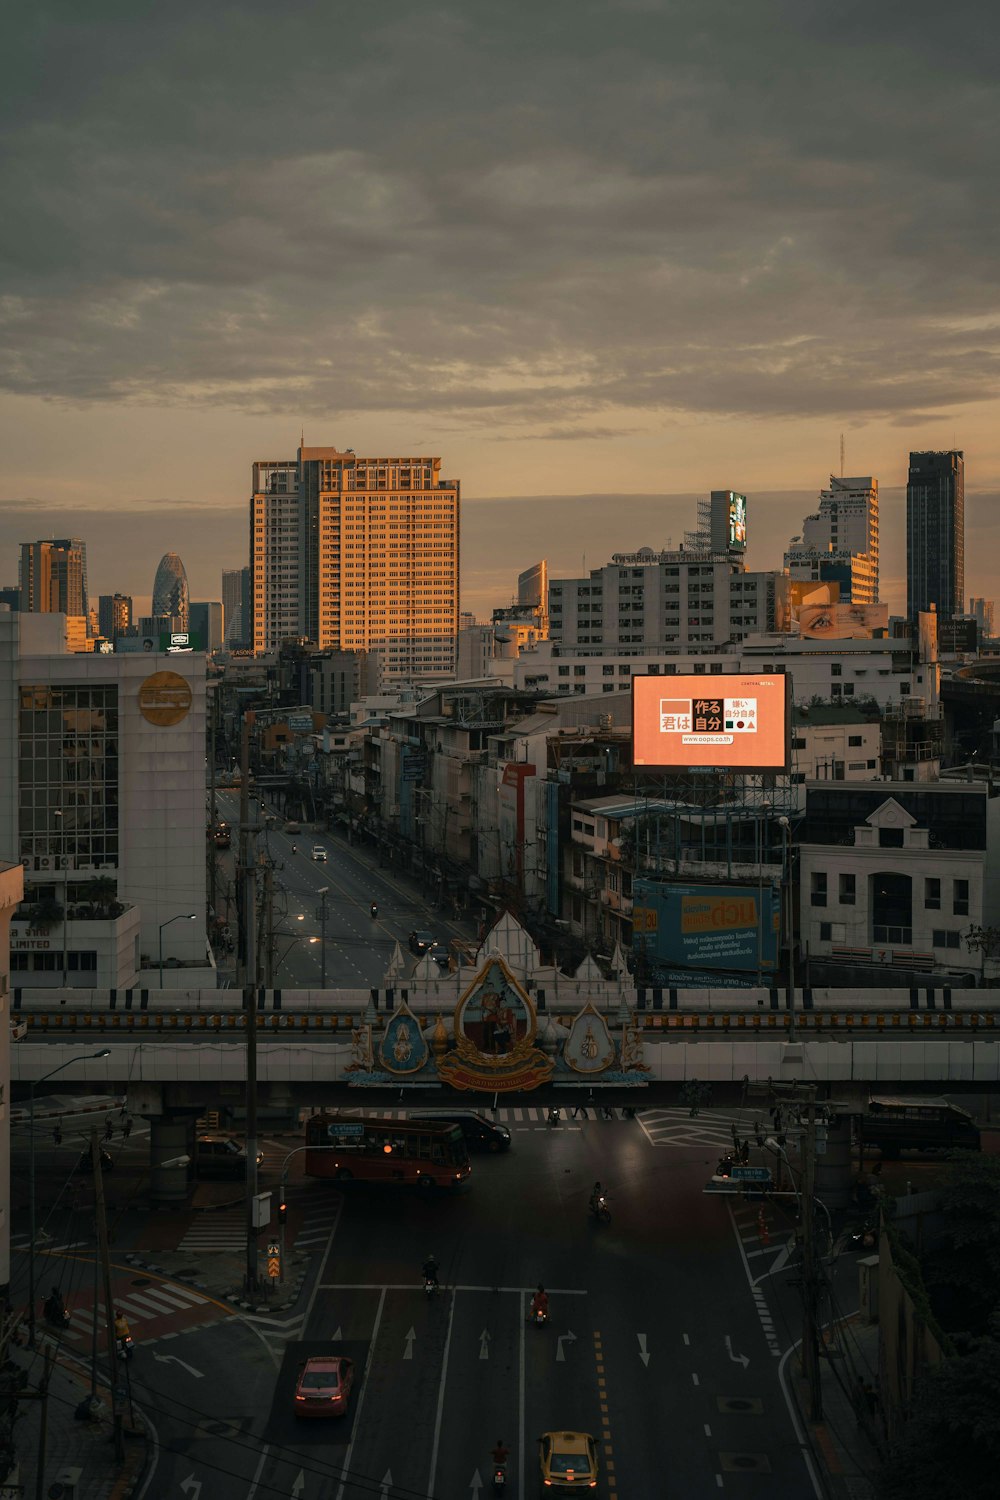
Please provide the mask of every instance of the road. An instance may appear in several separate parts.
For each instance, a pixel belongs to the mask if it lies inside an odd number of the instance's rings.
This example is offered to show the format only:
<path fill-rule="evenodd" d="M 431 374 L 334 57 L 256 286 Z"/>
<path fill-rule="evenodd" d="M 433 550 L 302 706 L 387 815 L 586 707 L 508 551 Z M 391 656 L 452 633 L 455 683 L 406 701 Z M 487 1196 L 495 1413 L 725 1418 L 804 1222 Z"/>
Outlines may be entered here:
<path fill-rule="evenodd" d="M 728 1492 L 747 1500 L 799 1500 L 814 1493 L 781 1386 L 787 1350 L 797 1335 L 785 1240 L 760 1242 L 754 1209 L 700 1193 L 716 1157 L 710 1142 L 660 1149 L 637 1122 L 589 1122 L 553 1130 L 519 1130 L 509 1156 L 476 1159 L 472 1186 L 464 1194 L 430 1200 L 357 1185 L 339 1196 L 329 1185 L 307 1182 L 297 1188 L 299 1208 L 336 1199 L 343 1205 L 298 1310 L 286 1316 L 230 1318 L 156 1349 L 176 1358 L 168 1364 L 139 1352 L 133 1367 L 133 1391 L 158 1428 L 158 1460 L 147 1495 L 248 1500 L 280 1495 L 322 1500 L 482 1497 L 489 1484 L 489 1449 L 502 1436 L 511 1450 L 509 1494 L 537 1494 L 536 1436 L 547 1428 L 585 1429 L 596 1435 L 603 1460 L 598 1496 L 695 1500 Z M 299 1424 L 291 1413 L 294 1371 L 306 1355 L 334 1348 L 351 1355 L 363 1374 L 345 1420 Z M 551 1323 L 539 1330 L 524 1321 L 530 1291 L 541 1279 L 551 1293 Z M 586 1217 L 587 1196 L 596 1177 L 611 1191 L 612 1224 L 596 1226 Z M 420 1284 L 419 1265 L 430 1252 L 441 1261 L 444 1293 L 429 1302 Z"/>
<path fill-rule="evenodd" d="M 325 958 L 326 988 L 382 987 L 397 941 L 404 955 L 404 977 L 416 963 L 406 944 L 412 929 L 430 929 L 446 944 L 451 937 L 472 938 L 475 930 L 473 922 L 436 912 L 425 902 L 416 881 L 390 868 L 378 868 L 375 851 L 368 845 L 348 845 L 340 834 L 310 832 L 306 824 L 301 834 L 285 835 L 280 818 L 274 821 L 261 841 L 274 863 L 275 987 L 317 989 L 323 986 L 324 955 L 321 889 L 326 887 Z M 236 828 L 239 814 L 238 793 L 218 792 L 219 815 Z M 327 851 L 326 863 L 312 860 L 311 851 L 316 844 Z M 231 879 L 237 839 L 223 864 Z M 378 904 L 378 919 L 370 917 L 371 901 Z"/>

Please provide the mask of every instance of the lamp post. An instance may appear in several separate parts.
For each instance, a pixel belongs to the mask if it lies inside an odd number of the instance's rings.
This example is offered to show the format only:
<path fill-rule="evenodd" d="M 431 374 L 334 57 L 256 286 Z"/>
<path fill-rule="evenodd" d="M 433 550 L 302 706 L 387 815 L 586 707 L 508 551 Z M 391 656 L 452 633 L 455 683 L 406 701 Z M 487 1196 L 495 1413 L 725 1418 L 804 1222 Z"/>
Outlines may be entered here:
<path fill-rule="evenodd" d="M 170 925 L 177 920 L 196 920 L 196 914 L 178 914 L 159 925 L 158 936 L 159 951 L 158 964 L 159 986 L 162 989 L 163 957 L 163 945 L 162 934 L 165 927 Z"/>
<path fill-rule="evenodd" d="M 784 847 L 783 872 L 785 883 L 786 929 L 788 952 L 788 983 L 790 1022 L 790 1037 L 796 1036 L 795 1019 L 794 953 L 791 826 L 788 816 L 780 816 L 777 821 L 783 832 Z"/>
<path fill-rule="evenodd" d="M 321 887 L 317 893 L 320 899 L 321 947 L 321 989 L 326 989 L 326 932 L 328 887 Z"/>
<path fill-rule="evenodd" d="M 28 1316 L 28 1347 L 35 1348 L 35 1262 L 36 1211 L 35 1176 L 35 1091 L 37 1084 L 44 1082 L 75 1062 L 107 1058 L 110 1054 L 110 1049 L 103 1049 L 95 1053 L 70 1058 L 37 1080 L 31 1080 L 29 1084 L 29 1233 L 30 1237 L 28 1259 L 29 1299 Z"/>

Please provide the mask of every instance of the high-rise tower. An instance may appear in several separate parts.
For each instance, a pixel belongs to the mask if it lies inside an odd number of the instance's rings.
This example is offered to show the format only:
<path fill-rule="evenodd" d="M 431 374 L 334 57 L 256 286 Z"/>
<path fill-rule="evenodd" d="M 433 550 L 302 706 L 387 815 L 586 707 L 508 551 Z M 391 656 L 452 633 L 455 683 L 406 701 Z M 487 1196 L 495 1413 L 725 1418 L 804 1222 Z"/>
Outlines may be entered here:
<path fill-rule="evenodd" d="M 89 609 L 87 579 L 86 544 L 79 538 L 65 538 L 21 544 L 20 572 L 21 610 L 31 612 L 57 612 L 73 617 L 87 617 Z"/>
<path fill-rule="evenodd" d="M 910 619 L 934 605 L 940 619 L 947 619 L 963 612 L 964 600 L 964 453 L 961 449 L 937 452 L 910 452 L 907 493 L 907 612 Z"/>
<path fill-rule="evenodd" d="M 302 447 L 297 460 L 255 463 L 251 507 L 255 650 L 271 649 L 285 636 L 303 635 L 322 649 L 378 652 L 383 681 L 453 671 L 459 608 L 458 584 L 460 499 L 459 482 L 442 480 L 439 456 L 362 457 L 330 447 Z"/>
<path fill-rule="evenodd" d="M 152 617 L 169 617 L 178 621 L 180 630 L 189 629 L 189 611 L 190 601 L 188 581 L 182 560 L 176 552 L 167 552 L 161 559 L 155 575 L 152 598 Z"/>
<path fill-rule="evenodd" d="M 830 488 L 821 491 L 818 512 L 805 518 L 802 537 L 793 539 L 783 561 L 792 579 L 809 579 L 839 584 L 839 600 L 859 604 L 877 603 L 879 599 L 879 519 L 878 480 L 872 476 L 848 477 L 830 475 Z"/>

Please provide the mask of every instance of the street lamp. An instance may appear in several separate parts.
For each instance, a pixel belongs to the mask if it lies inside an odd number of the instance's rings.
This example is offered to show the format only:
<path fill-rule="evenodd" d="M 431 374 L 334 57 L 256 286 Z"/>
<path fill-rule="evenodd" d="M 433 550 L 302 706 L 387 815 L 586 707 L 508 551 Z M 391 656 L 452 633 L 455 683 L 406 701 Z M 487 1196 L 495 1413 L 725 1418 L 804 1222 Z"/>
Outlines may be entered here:
<path fill-rule="evenodd" d="M 788 817 L 783 815 L 776 820 L 783 831 L 784 849 L 783 872 L 785 881 L 786 929 L 788 952 L 788 982 L 790 1021 L 790 1038 L 795 1036 L 794 950 L 791 825 Z"/>
<path fill-rule="evenodd" d="M 35 1348 L 35 1267 L 34 1263 L 36 1228 L 35 1165 L 35 1094 L 36 1084 L 44 1082 L 74 1062 L 107 1058 L 110 1054 L 110 1049 L 103 1049 L 98 1052 L 71 1058 L 38 1079 L 29 1081 L 29 1232 L 30 1236 L 28 1262 L 29 1284 L 28 1329 L 28 1347 Z"/>
<path fill-rule="evenodd" d="M 196 920 L 196 914 L 178 914 L 159 925 L 158 935 L 159 949 L 158 971 L 159 977 L 159 987 L 162 988 L 163 959 L 163 949 L 162 934 L 165 927 L 178 920 Z"/>

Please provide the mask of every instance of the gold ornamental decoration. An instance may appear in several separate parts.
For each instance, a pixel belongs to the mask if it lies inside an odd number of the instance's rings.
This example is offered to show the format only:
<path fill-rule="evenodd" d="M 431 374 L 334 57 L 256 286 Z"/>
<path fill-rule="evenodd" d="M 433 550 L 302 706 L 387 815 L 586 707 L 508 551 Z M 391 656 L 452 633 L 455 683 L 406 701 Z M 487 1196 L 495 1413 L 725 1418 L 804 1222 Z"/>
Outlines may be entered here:
<path fill-rule="evenodd" d="M 453 1018 L 454 1048 L 438 1059 L 437 1068 L 442 1081 L 459 1090 L 528 1091 L 549 1080 L 554 1067 L 552 1059 L 534 1045 L 538 1021 L 531 1001 L 499 954 L 492 954 L 458 1002 Z"/>
<path fill-rule="evenodd" d="M 150 723 L 159 727 L 167 727 L 175 725 L 185 718 L 191 709 L 193 697 L 190 685 L 183 677 L 172 671 L 159 671 L 144 680 L 138 691 L 138 702 L 141 715 Z"/>

